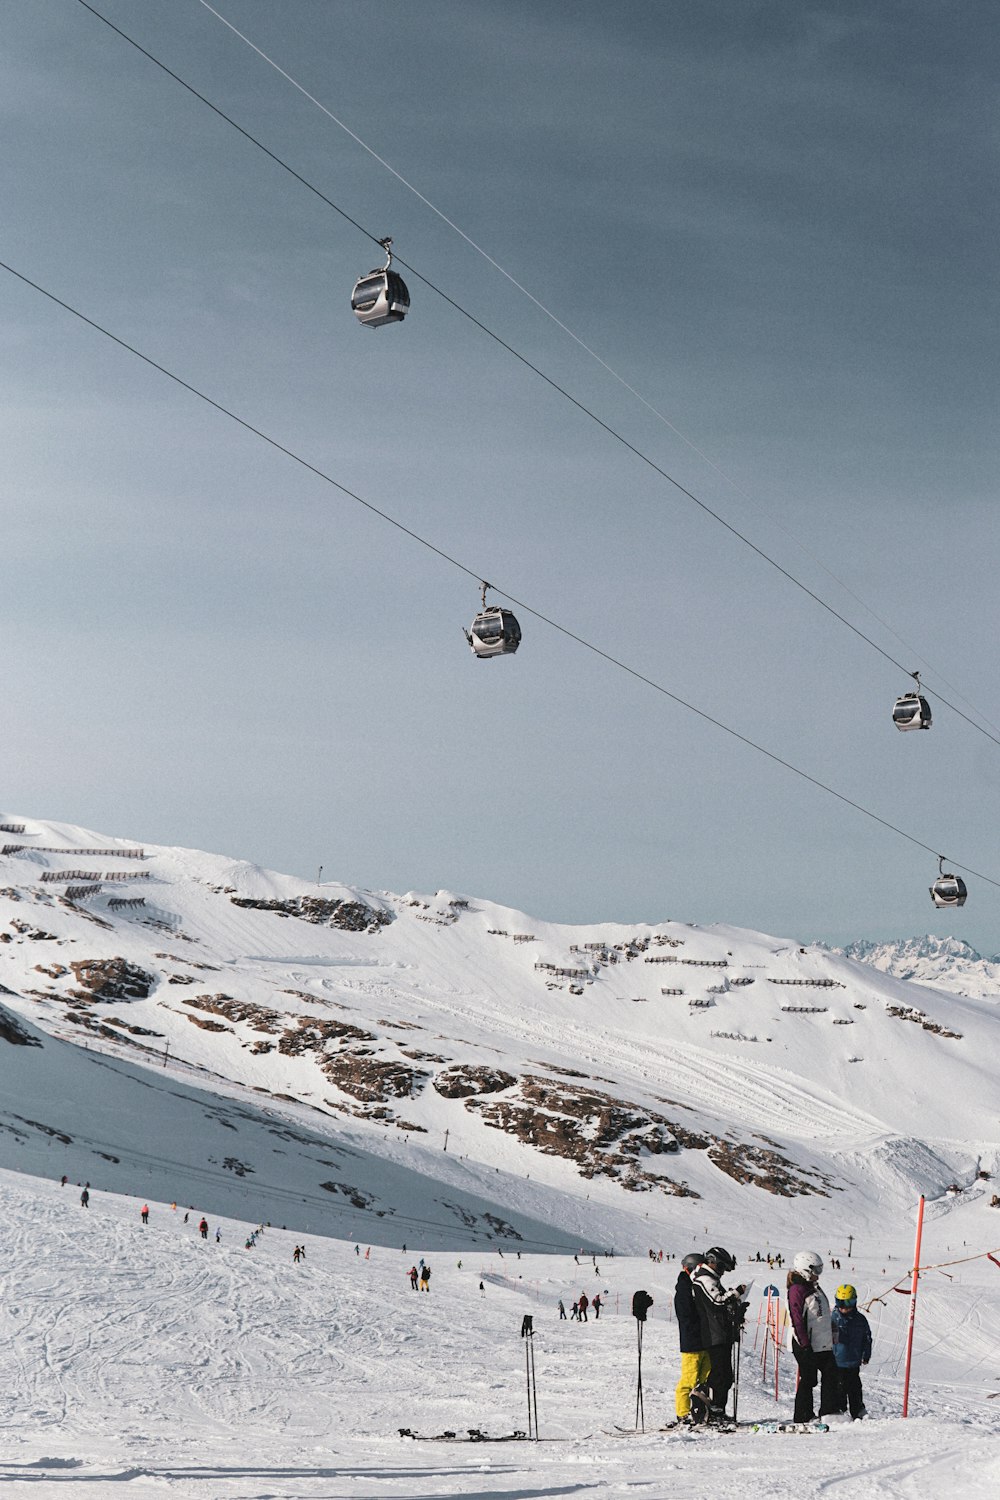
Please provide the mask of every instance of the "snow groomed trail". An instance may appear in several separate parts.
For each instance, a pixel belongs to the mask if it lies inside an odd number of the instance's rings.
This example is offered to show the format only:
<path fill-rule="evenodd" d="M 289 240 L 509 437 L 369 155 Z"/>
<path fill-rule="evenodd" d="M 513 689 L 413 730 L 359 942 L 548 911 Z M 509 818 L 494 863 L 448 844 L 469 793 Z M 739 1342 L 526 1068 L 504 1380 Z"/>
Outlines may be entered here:
<path fill-rule="evenodd" d="M 669 1304 L 676 1268 L 668 1262 L 580 1257 L 434 1252 L 431 1294 L 411 1292 L 407 1271 L 421 1256 L 419 1245 L 391 1251 L 266 1228 L 251 1251 L 243 1248 L 250 1225 L 209 1216 L 209 1239 L 197 1234 L 201 1209 L 152 1203 L 148 1228 L 140 1223 L 138 1201 L 94 1192 L 89 1209 L 80 1208 L 80 1188 L 2 1172 L 0 1181 L 3 1252 L 0 1299 L 5 1359 L 0 1401 L 0 1484 L 36 1497 L 178 1496 L 250 1500 L 476 1497 L 480 1500 L 629 1495 L 700 1500 L 922 1500 L 993 1497 L 1000 1486 L 1000 1403 L 987 1400 L 996 1378 L 989 1352 L 1000 1350 L 1000 1291 L 979 1271 L 964 1280 L 961 1296 L 935 1288 L 921 1307 L 912 1418 L 899 1419 L 899 1357 L 907 1303 L 897 1296 L 875 1317 L 876 1355 L 865 1379 L 870 1420 L 815 1436 L 738 1433 L 716 1436 L 654 1431 L 621 1442 L 606 1430 L 635 1422 L 635 1327 L 628 1311 L 632 1289 L 646 1285 L 657 1299 L 644 1344 L 645 1412 L 649 1429 L 670 1418 L 677 1361 Z M 434 1443 L 432 1435 L 476 1427 L 498 1437 L 526 1427 L 524 1347 L 518 1331 L 525 1310 L 535 1316 L 540 1443 Z M 740 1417 L 789 1416 L 787 1396 L 777 1406 L 760 1382 L 751 1321 L 743 1357 Z M 582 1290 L 603 1292 L 606 1316 L 585 1325 L 558 1321 L 557 1300 L 572 1301 Z M 291 1260 L 295 1243 L 307 1247 L 303 1263 Z M 401 1426 L 425 1436 L 401 1439 Z"/>

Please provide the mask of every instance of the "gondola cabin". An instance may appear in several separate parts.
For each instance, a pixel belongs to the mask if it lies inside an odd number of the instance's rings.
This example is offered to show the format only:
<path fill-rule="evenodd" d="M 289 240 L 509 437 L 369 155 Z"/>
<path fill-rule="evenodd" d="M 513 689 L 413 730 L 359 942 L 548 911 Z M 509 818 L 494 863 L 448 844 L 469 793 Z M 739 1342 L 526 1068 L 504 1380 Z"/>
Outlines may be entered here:
<path fill-rule="evenodd" d="M 960 907 L 964 905 L 967 898 L 967 888 L 962 878 L 951 873 L 943 871 L 929 889 L 933 901 L 936 907 Z"/>
<path fill-rule="evenodd" d="M 931 709 L 926 698 L 917 693 L 908 693 L 896 699 L 893 710 L 893 721 L 899 730 L 904 731 L 930 728 L 932 723 Z"/>
<path fill-rule="evenodd" d="M 401 277 L 393 270 L 386 268 L 374 270 L 358 280 L 352 294 L 351 305 L 357 319 L 366 326 L 376 328 L 397 321 L 402 321 L 410 307 L 409 293 Z"/>
<path fill-rule="evenodd" d="M 516 652 L 521 642 L 521 632 L 519 624 L 512 612 L 499 606 L 492 606 L 483 609 L 475 618 L 465 634 L 471 648 L 476 656 L 483 659 Z"/>

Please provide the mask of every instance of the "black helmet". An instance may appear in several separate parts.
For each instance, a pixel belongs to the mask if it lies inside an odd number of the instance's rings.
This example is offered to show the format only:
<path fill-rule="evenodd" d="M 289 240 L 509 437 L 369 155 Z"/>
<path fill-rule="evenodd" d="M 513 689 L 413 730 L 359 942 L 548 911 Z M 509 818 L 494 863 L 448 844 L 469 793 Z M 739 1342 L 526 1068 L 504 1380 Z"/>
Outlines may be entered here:
<path fill-rule="evenodd" d="M 705 1262 L 713 1266 L 719 1274 L 726 1274 L 736 1269 L 736 1260 L 727 1250 L 721 1247 L 714 1247 L 706 1251 L 703 1258 Z"/>
<path fill-rule="evenodd" d="M 691 1252 L 683 1257 L 681 1263 L 682 1268 L 688 1271 L 692 1271 L 703 1262 L 704 1256 L 700 1253 Z"/>

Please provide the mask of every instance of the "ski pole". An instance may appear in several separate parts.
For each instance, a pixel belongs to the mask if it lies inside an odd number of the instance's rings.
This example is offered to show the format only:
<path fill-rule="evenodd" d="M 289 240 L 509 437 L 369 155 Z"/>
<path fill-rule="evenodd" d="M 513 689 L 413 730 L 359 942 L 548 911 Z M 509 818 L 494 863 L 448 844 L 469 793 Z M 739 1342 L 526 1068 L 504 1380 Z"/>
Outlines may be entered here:
<path fill-rule="evenodd" d="M 528 1384 L 528 1437 L 532 1437 L 531 1416 L 531 1340 L 526 1337 L 525 1344 L 525 1379 Z"/>
<path fill-rule="evenodd" d="M 531 1373 L 532 1395 L 534 1411 L 534 1440 L 538 1440 L 539 1434 L 537 1408 L 537 1383 L 535 1371 L 534 1348 L 532 1337 L 529 1342 L 531 1365 Z"/>
<path fill-rule="evenodd" d="M 735 1363 L 734 1397 L 733 1418 L 734 1424 L 737 1420 L 738 1414 L 739 1381 L 740 1373 L 740 1360 L 742 1341 L 742 1329 L 740 1335 L 735 1341 L 736 1354 Z"/>
<path fill-rule="evenodd" d="M 642 1382 L 642 1336 L 643 1326 L 641 1321 L 637 1321 L 638 1351 L 638 1370 L 636 1416 L 636 1431 L 640 1430 L 641 1421 L 641 1431 L 644 1432 L 644 1412 Z"/>

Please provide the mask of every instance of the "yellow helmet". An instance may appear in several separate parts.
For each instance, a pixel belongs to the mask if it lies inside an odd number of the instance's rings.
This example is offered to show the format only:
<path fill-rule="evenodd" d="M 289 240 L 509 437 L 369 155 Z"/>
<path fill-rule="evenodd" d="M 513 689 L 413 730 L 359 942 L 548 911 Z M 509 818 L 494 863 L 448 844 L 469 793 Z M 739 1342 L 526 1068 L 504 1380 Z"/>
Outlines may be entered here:
<path fill-rule="evenodd" d="M 843 1284 L 837 1289 L 836 1296 L 837 1303 L 856 1304 L 857 1300 L 857 1292 L 855 1287 L 850 1284 Z"/>

